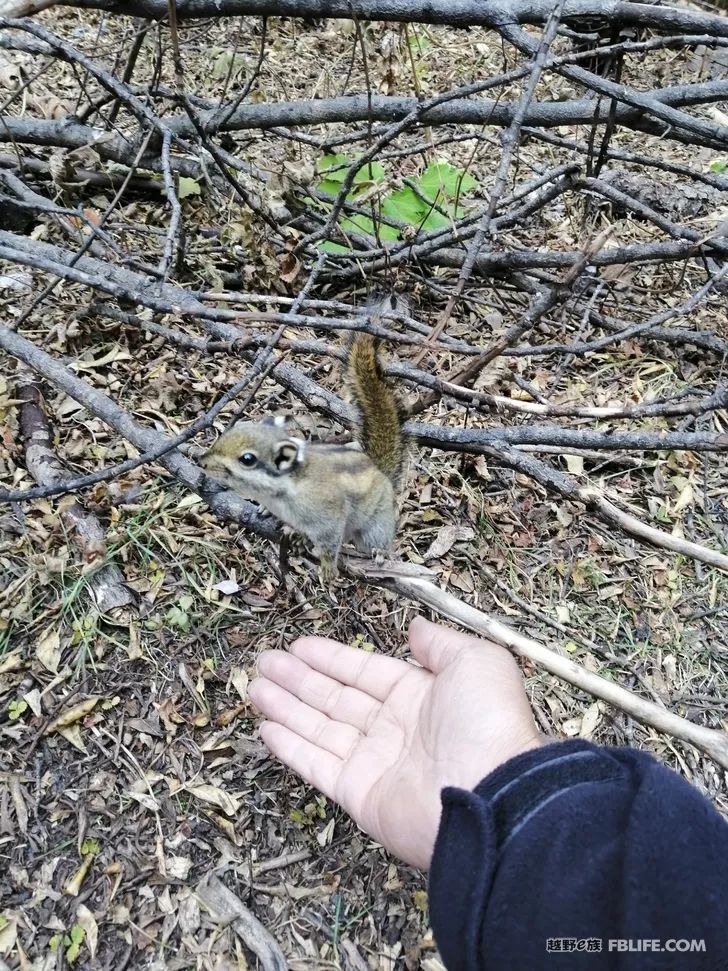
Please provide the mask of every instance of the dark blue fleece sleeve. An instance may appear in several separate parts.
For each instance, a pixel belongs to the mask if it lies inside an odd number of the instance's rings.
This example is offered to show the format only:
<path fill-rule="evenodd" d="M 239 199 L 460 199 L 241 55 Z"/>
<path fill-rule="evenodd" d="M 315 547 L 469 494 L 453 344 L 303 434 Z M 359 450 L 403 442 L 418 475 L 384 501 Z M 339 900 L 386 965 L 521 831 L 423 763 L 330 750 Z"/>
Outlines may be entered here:
<path fill-rule="evenodd" d="M 728 971 L 728 824 L 699 791 L 645 753 L 629 749 L 602 748 L 578 740 L 548 745 L 513 759 L 483 780 L 473 792 L 451 788 L 442 791 L 443 810 L 430 873 L 430 913 L 435 938 L 448 971 L 607 971 Z"/>

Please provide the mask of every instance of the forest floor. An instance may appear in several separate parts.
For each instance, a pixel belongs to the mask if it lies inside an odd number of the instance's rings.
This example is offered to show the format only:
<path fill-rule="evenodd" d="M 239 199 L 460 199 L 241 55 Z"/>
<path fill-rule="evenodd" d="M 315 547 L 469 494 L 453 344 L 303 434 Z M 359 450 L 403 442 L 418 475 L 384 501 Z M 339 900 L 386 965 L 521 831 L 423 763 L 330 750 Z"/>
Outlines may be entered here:
<path fill-rule="evenodd" d="M 273 545 L 215 517 L 201 499 L 171 482 L 154 464 L 83 493 L 84 503 L 106 526 L 105 560 L 118 564 L 136 602 L 114 617 L 100 616 L 89 601 L 88 582 L 99 563 L 84 563 L 65 530 L 54 498 L 0 509 L 0 961 L 14 968 L 241 968 L 257 966 L 232 926 L 211 918 L 196 890 L 213 871 L 277 940 L 291 968 L 441 969 L 429 924 L 426 875 L 391 858 L 339 809 L 268 756 L 256 734 L 257 718 L 246 694 L 259 652 L 312 632 L 406 658 L 406 629 L 418 608 L 395 594 L 343 580 L 324 589 L 306 559 L 293 557 L 287 585 L 278 584 Z M 492 460 L 415 449 L 404 487 L 396 552 L 410 562 L 427 565 L 448 590 L 593 670 L 699 724 L 728 729 L 728 576 L 715 568 L 639 542 Z M 125 405 L 139 419 L 176 434 L 243 374 L 244 363 L 169 346 L 164 339 L 85 313 L 93 296 L 80 285 L 64 282 L 25 331 Z M 672 346 L 634 340 L 585 356 L 508 356 L 483 378 L 501 394 L 524 398 L 523 380 L 555 404 L 641 403 L 687 387 L 715 388 L 725 363 Z M 603 456 L 546 454 L 553 465 L 618 494 L 641 519 L 721 550 L 728 547 L 728 492 L 725 456 L 684 452 L 612 453 Z M 526 687 L 541 729 L 556 738 L 578 737 L 649 751 L 707 794 L 727 814 L 726 774 L 693 747 L 657 732 L 526 663 Z M 488 32 L 379 25 L 366 28 L 369 80 L 374 91 L 432 94 L 462 80 L 503 70 L 503 44 Z M 185 283 L 198 289 L 223 290 L 237 273 L 250 291 L 285 293 L 274 253 L 233 203 L 222 212 L 193 188 L 183 201 L 188 244 Z M 352 35 L 348 25 L 272 19 L 253 101 L 339 94 L 349 67 Z M 185 24 L 182 31 L 186 84 L 199 95 L 217 97 L 230 74 L 233 94 L 257 60 L 260 30 L 245 20 Z M 615 241 L 655 238 L 655 228 L 573 194 L 507 235 L 508 245 L 573 249 L 587 221 L 595 233 L 611 225 Z M 685 299 L 705 281 L 697 261 L 606 272 L 616 314 L 629 320 Z M 70 399 L 50 391 L 56 449 L 69 469 L 78 474 L 134 455 L 134 450 Z M 470 288 L 451 322 L 450 335 L 481 345 L 519 317 L 526 303 L 486 278 Z M 38 19 L 109 65 L 127 45 L 132 21 L 61 8 Z M 0 358 L 0 480 L 5 487 L 30 488 L 19 437 L 12 365 Z M 108 230 L 138 254 L 158 245 L 168 218 L 165 205 L 140 197 L 122 205 Z M 237 136 L 234 150 L 272 174 L 316 164 L 315 149 L 250 131 Z M 267 378 L 248 413 L 289 412 L 302 433 L 325 438 L 338 431 Z M 500 145 L 493 129 L 490 150 L 457 141 L 423 153 L 423 165 L 437 158 L 468 169 L 485 197 Z M 79 80 L 56 62 L 32 88 L 24 110 L 52 118 L 57 101 L 72 105 Z M 614 143 L 705 170 L 715 160 L 709 152 L 618 130 Z M 580 157 L 528 138 L 520 147 L 511 185 L 542 167 Z M 432 406 L 424 417 L 443 424 L 519 424 L 528 416 L 470 413 L 449 400 Z M 689 57 L 673 53 L 650 60 L 651 77 L 677 84 L 695 75 Z M 692 323 L 728 338 L 725 298 L 718 295 L 697 310 Z M 413 315 L 432 325 L 444 303 L 405 276 L 397 282 L 414 293 Z M 310 358 L 311 371 L 330 388 L 341 384 L 336 365 Z M 152 32 L 137 72 L 152 72 L 157 51 Z M 0 288 L 1 313 L 14 316 L 17 290 Z M 538 92 L 541 99 L 569 96 L 551 76 Z M 700 214 L 685 222 L 706 233 L 717 214 Z M 365 90 L 358 59 L 347 90 Z M 681 178 L 658 173 L 657 180 L 679 194 Z M 457 274 L 441 271 L 436 280 L 446 295 Z M 429 355 L 422 367 L 446 368 L 444 356 Z M 714 416 L 684 427 L 721 429 Z M 639 87 L 646 65 L 638 65 L 629 81 Z M 102 211 L 109 197 L 100 190 L 93 205 Z M 623 427 L 667 427 L 644 419 Z"/>

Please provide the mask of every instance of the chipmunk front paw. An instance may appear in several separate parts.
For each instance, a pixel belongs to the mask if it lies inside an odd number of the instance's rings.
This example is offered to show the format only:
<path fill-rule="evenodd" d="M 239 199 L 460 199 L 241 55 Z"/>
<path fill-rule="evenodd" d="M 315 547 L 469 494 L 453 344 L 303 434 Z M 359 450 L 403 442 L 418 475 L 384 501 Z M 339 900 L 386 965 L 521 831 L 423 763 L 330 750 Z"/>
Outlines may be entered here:
<path fill-rule="evenodd" d="M 321 552 L 319 559 L 319 575 L 322 585 L 329 586 L 335 581 L 338 576 L 338 571 L 336 557 L 329 553 Z"/>

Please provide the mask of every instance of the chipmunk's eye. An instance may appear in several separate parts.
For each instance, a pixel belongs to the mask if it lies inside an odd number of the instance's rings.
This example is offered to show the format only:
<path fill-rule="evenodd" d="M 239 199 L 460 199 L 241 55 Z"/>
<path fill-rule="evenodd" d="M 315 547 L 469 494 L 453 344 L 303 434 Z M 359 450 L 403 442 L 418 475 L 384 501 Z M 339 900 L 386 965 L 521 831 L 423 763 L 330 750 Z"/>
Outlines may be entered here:
<path fill-rule="evenodd" d="M 242 465 L 247 468 L 251 468 L 258 462 L 257 457 L 254 453 L 250 452 L 246 452 L 241 454 L 239 460 Z"/>

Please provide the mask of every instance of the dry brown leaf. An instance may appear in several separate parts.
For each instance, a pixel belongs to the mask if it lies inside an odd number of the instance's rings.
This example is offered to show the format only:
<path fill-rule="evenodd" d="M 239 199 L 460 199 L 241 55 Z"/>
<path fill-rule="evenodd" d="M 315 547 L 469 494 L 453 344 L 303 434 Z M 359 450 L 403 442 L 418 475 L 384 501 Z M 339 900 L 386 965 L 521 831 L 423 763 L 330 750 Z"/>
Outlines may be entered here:
<path fill-rule="evenodd" d="M 59 734 L 82 753 L 86 754 L 87 750 L 82 738 L 79 725 L 73 725 L 68 727 L 58 729 Z"/>
<path fill-rule="evenodd" d="M 461 573 L 453 571 L 449 577 L 449 582 L 456 588 L 467 594 L 472 594 L 474 591 L 474 585 L 472 577 L 469 573 Z"/>
<path fill-rule="evenodd" d="M 101 696 L 90 696 L 65 710 L 48 724 L 46 728 L 46 733 L 57 731 L 61 731 L 69 727 L 85 717 L 93 710 L 101 699 Z"/>
<path fill-rule="evenodd" d="M 220 592 L 227 596 L 229 596 L 239 591 L 240 587 L 236 580 L 232 579 L 227 579 L 213 585 L 212 589 Z"/>
<path fill-rule="evenodd" d="M 335 819 L 332 817 L 326 824 L 323 829 L 316 833 L 316 839 L 319 846 L 323 847 L 332 844 L 335 825 Z"/>
<path fill-rule="evenodd" d="M 247 702 L 248 699 L 247 692 L 249 681 L 249 677 L 245 669 L 239 667 L 235 667 L 231 670 L 230 679 L 231 683 L 235 688 L 243 702 Z"/>
<path fill-rule="evenodd" d="M 672 511 L 673 515 L 679 514 L 684 509 L 694 504 L 694 492 L 692 484 L 688 481 L 682 489 L 678 497 L 673 506 Z"/>
<path fill-rule="evenodd" d="M 594 732 L 598 726 L 601 720 L 601 708 L 599 703 L 595 702 L 586 710 L 583 716 L 581 726 L 579 732 L 580 737 L 588 739 L 592 738 Z"/>
<path fill-rule="evenodd" d="M 131 621 L 129 624 L 129 635 L 126 649 L 128 659 L 131 661 L 137 660 L 142 656 L 142 652 L 140 644 L 138 631 L 136 626 Z"/>
<path fill-rule="evenodd" d="M 584 471 L 584 459 L 582 456 L 573 454 L 565 454 L 563 457 L 569 473 L 576 475 L 583 475 Z"/>
<path fill-rule="evenodd" d="M 241 846 L 243 842 L 242 836 L 237 833 L 233 822 L 218 813 L 208 811 L 206 814 L 211 821 L 225 833 L 230 842 L 237 846 Z"/>
<path fill-rule="evenodd" d="M 19 778 L 16 774 L 10 774 L 8 783 L 19 828 L 22 834 L 27 834 L 28 813 Z"/>
<path fill-rule="evenodd" d="M 569 608 L 566 604 L 559 604 L 555 606 L 555 611 L 557 619 L 560 623 L 565 625 L 569 623 L 571 618 L 571 612 Z"/>
<path fill-rule="evenodd" d="M 348 938 L 343 938 L 340 943 L 340 949 L 342 953 L 344 967 L 349 971 L 369 971 L 369 966 L 357 948 L 355 943 Z"/>
<path fill-rule="evenodd" d="M 247 711 L 247 704 L 242 703 L 232 708 L 225 709 L 216 716 L 214 720 L 214 724 L 219 727 L 224 727 L 230 724 Z"/>
<path fill-rule="evenodd" d="M 128 793 L 129 796 L 145 808 L 153 812 L 157 812 L 161 809 L 160 804 L 154 796 L 147 792 L 135 792 L 130 790 Z"/>
<path fill-rule="evenodd" d="M 46 669 L 54 674 L 58 673 L 61 656 L 60 639 L 59 631 L 53 628 L 47 630 L 40 636 L 36 645 L 35 656 Z"/>
<path fill-rule="evenodd" d="M 23 695 L 23 699 L 27 702 L 28 706 L 36 717 L 41 717 L 43 712 L 42 707 L 42 696 L 38 688 L 33 688 L 32 690 Z"/>
<path fill-rule="evenodd" d="M 624 586 L 619 584 L 609 584 L 599 588 L 598 593 L 598 597 L 600 601 L 610 599 L 621 596 L 624 592 Z"/>
<path fill-rule="evenodd" d="M 4 52 L 0 50 L 0 86 L 6 88 L 15 88 L 20 82 L 20 69 Z"/>
<path fill-rule="evenodd" d="M 250 911 L 245 907 L 237 896 L 225 886 L 219 878 L 211 876 L 205 882 L 198 885 L 196 889 L 197 898 L 209 913 L 212 920 L 223 926 L 231 925 L 235 931 L 256 955 L 262 967 L 269 971 L 285 971 L 288 965 L 280 947 L 270 933 Z"/>
<path fill-rule="evenodd" d="M 169 877 L 183 881 L 186 880 L 192 866 L 192 862 L 191 858 L 172 855 L 165 856 L 165 866 L 167 874 Z"/>
<path fill-rule="evenodd" d="M 85 933 L 85 943 L 89 950 L 91 959 L 94 959 L 96 953 L 98 942 L 98 924 L 92 912 L 82 903 L 78 907 L 76 913 L 76 921 L 83 929 Z"/>
<path fill-rule="evenodd" d="M 22 670 L 25 666 L 25 662 L 21 651 L 13 651 L 4 656 L 0 660 L 0 676 L 16 672 Z"/>
<path fill-rule="evenodd" d="M 443 526 L 439 529 L 437 534 L 424 556 L 425 561 L 433 559 L 438 559 L 448 552 L 456 542 L 463 540 L 471 540 L 475 534 L 473 528 L 447 524 Z"/>
<path fill-rule="evenodd" d="M 203 801 L 215 805 L 225 813 L 230 816 L 235 815 L 239 810 L 240 804 L 240 800 L 218 787 L 208 783 L 203 783 L 197 785 L 189 786 L 185 786 L 184 790 L 191 795 Z"/>
<path fill-rule="evenodd" d="M 195 934 L 200 926 L 200 912 L 199 903 L 193 892 L 188 886 L 180 890 L 178 897 L 178 904 L 177 909 L 179 925 L 183 935 Z"/>
<path fill-rule="evenodd" d="M 156 710 L 165 727 L 170 733 L 175 734 L 178 726 L 185 723 L 185 718 L 179 713 L 174 702 L 171 698 L 167 698 L 163 702 L 153 704 Z"/>
<path fill-rule="evenodd" d="M 569 719 L 563 722 L 560 726 L 561 731 L 568 737 L 574 737 L 580 734 L 582 723 L 582 718 L 577 717 L 575 718 Z"/>

